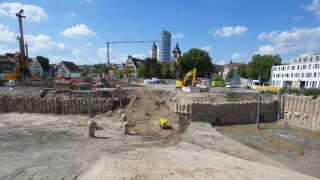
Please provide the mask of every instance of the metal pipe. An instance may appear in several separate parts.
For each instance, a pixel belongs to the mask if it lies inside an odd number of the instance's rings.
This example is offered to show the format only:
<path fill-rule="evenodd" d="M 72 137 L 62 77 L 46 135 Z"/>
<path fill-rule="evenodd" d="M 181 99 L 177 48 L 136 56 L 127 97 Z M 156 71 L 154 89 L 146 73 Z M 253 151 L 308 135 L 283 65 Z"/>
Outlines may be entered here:
<path fill-rule="evenodd" d="M 259 129 L 259 122 L 260 114 L 261 104 L 262 96 L 259 96 L 259 100 L 257 113 L 256 122 L 256 128 Z"/>

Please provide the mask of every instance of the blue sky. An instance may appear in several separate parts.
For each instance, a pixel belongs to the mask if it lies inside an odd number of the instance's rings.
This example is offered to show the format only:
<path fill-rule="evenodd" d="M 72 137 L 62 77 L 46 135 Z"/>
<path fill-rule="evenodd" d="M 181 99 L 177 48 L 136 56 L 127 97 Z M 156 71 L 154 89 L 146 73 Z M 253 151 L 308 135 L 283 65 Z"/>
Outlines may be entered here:
<path fill-rule="evenodd" d="M 17 19 L 14 14 L 22 8 L 26 10 L 24 14 L 27 18 L 24 22 L 26 41 L 29 46 L 29 53 L 31 57 L 42 55 L 48 57 L 52 63 L 67 60 L 73 61 L 77 64 L 86 64 L 103 63 L 107 62 L 106 53 L 106 46 L 102 37 L 110 41 L 121 41 L 150 40 L 159 39 L 159 33 L 162 28 L 170 31 L 173 36 L 172 47 L 178 42 L 183 53 L 192 48 L 199 48 L 208 51 L 214 64 L 220 64 L 227 63 L 232 59 L 237 62 L 249 62 L 253 54 L 278 54 L 283 58 L 283 62 L 287 62 L 291 58 L 303 54 L 320 53 L 320 0 L 202 0 L 196 1 L 174 0 L 151 1 L 145 0 L 60 0 L 29 0 L 27 1 L 0 1 L 0 54 L 18 51 L 18 43 L 15 38 L 19 34 Z M 152 44 L 119 44 L 111 45 L 110 56 L 111 63 L 125 62 L 128 55 L 140 58 L 150 57 L 150 48 Z"/>

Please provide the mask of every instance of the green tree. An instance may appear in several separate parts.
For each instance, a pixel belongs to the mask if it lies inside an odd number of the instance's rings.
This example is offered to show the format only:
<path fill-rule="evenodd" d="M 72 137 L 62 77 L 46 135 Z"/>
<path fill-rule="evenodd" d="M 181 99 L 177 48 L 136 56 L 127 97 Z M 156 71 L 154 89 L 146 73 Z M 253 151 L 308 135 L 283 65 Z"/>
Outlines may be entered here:
<path fill-rule="evenodd" d="M 50 67 L 49 64 L 49 59 L 45 57 L 41 56 L 36 56 L 36 58 L 40 64 L 43 69 L 44 72 L 49 72 Z"/>
<path fill-rule="evenodd" d="M 244 63 L 240 65 L 237 69 L 237 71 L 240 76 L 240 77 L 244 78 L 248 78 L 247 72 L 247 68 L 246 63 L 245 65 Z"/>
<path fill-rule="evenodd" d="M 178 61 L 176 70 L 179 70 L 179 77 L 182 78 L 186 73 L 194 68 L 197 68 L 197 77 L 205 77 L 207 73 L 208 75 L 209 73 L 210 75 L 213 70 L 213 65 L 211 61 L 211 59 L 208 53 L 208 52 L 198 49 L 194 48 L 192 49 L 191 49 L 186 53 L 185 53 L 180 57 L 179 57 L 177 61 Z"/>
<path fill-rule="evenodd" d="M 255 55 L 252 57 L 252 61 L 249 63 L 246 71 L 248 76 L 249 77 L 253 79 L 261 79 L 261 83 L 268 82 L 270 79 L 272 65 L 280 65 L 282 60 L 279 55 L 271 56 L 273 55 L 263 55 L 257 54 L 259 55 Z"/>
<path fill-rule="evenodd" d="M 137 69 L 137 74 L 138 72 L 139 77 L 143 77 L 143 74 L 145 70 L 145 68 L 143 64 L 141 64 Z"/>
<path fill-rule="evenodd" d="M 102 64 L 100 70 L 101 68 L 101 72 L 107 74 L 109 73 L 109 68 L 105 65 L 107 64 Z"/>
<path fill-rule="evenodd" d="M 234 68 L 230 68 L 230 69 L 227 74 L 226 78 L 230 81 L 232 79 L 235 72 Z"/>
<path fill-rule="evenodd" d="M 224 66 L 219 66 L 219 69 L 218 72 L 219 70 L 218 75 L 221 79 L 223 76 L 224 70 Z"/>
<path fill-rule="evenodd" d="M 96 64 L 95 64 L 93 68 L 93 70 L 95 73 L 99 73 L 100 67 L 100 65 Z"/>
<path fill-rule="evenodd" d="M 84 65 L 83 70 L 80 75 L 80 76 L 84 78 L 87 77 L 88 77 L 89 72 L 90 70 L 88 66 L 86 65 Z"/>
<path fill-rule="evenodd" d="M 130 68 L 127 66 L 126 65 L 123 69 L 123 74 L 125 75 L 129 75 L 131 72 Z"/>
<path fill-rule="evenodd" d="M 153 58 L 146 58 L 142 63 L 145 69 L 144 73 L 143 74 L 144 78 L 148 78 L 159 77 L 160 73 L 160 69 L 158 63 L 157 64 L 157 59 Z"/>
<path fill-rule="evenodd" d="M 160 63 L 160 73 L 162 78 L 170 78 L 170 63 L 166 61 L 164 61 Z"/>

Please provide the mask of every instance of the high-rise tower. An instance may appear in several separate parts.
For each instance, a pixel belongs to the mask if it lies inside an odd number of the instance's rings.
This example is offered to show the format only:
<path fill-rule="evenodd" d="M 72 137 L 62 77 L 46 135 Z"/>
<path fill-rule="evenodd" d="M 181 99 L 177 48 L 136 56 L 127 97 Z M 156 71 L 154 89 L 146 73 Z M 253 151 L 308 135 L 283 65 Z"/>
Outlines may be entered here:
<path fill-rule="evenodd" d="M 159 60 L 162 61 L 170 61 L 171 59 L 170 55 L 171 47 L 171 33 L 169 31 L 163 30 L 161 31 L 160 32 L 160 37 L 159 54 Z"/>
<path fill-rule="evenodd" d="M 151 51 L 152 54 L 151 55 L 152 58 L 157 59 L 157 47 L 154 41 L 153 44 L 151 48 L 152 53 Z"/>

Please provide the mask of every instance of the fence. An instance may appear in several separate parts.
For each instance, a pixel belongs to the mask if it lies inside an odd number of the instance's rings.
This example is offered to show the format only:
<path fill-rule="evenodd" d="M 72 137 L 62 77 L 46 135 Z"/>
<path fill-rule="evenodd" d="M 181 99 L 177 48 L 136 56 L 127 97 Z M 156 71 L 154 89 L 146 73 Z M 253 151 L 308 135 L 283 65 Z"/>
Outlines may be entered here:
<path fill-rule="evenodd" d="M 258 101 L 248 101 L 246 102 L 224 102 L 204 103 L 176 104 L 174 108 L 175 112 L 179 114 L 185 115 L 192 121 L 197 121 L 214 123 L 219 124 L 250 124 L 256 122 L 258 107 Z M 277 110 L 277 101 L 263 101 L 261 105 L 260 116 L 259 115 L 260 122 L 273 122 L 276 120 Z"/>
<path fill-rule="evenodd" d="M 18 97 L 0 96 L 0 112 L 16 112 L 21 111 L 31 113 L 44 113 L 67 114 L 79 114 L 98 113 L 102 113 L 107 112 L 114 109 L 114 100 L 105 98 L 91 98 L 91 100 L 84 98 L 68 98 L 64 99 L 56 98 L 44 98 L 22 97 Z"/>
<path fill-rule="evenodd" d="M 284 116 L 285 121 L 291 125 L 299 127 L 305 129 L 315 131 L 320 131 L 320 109 L 319 111 L 320 103 L 320 98 L 314 99 L 310 96 L 285 95 L 284 96 L 282 105 L 282 109 Z"/>

